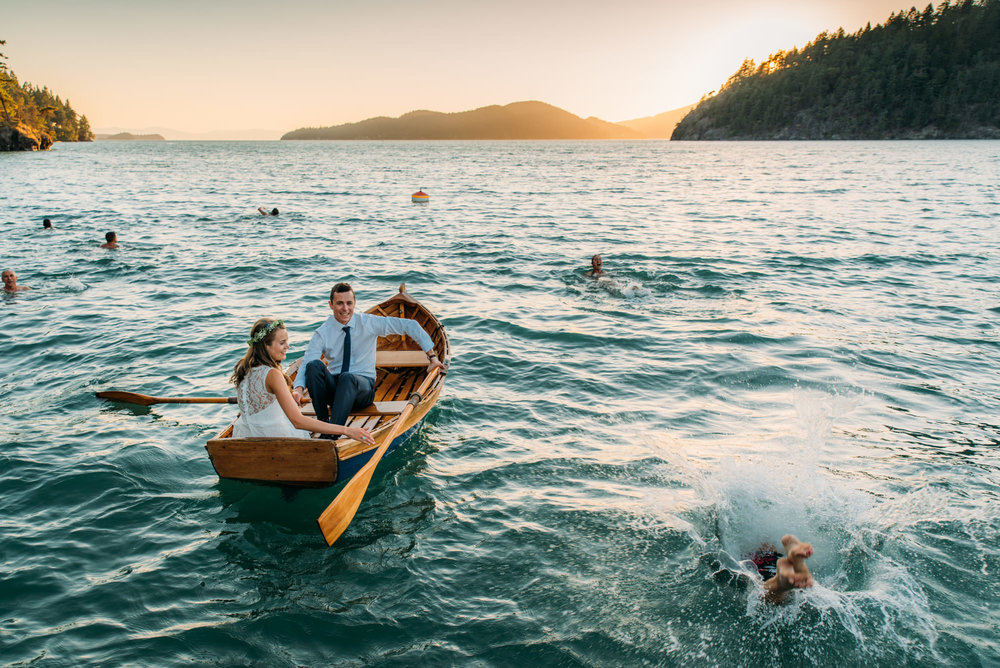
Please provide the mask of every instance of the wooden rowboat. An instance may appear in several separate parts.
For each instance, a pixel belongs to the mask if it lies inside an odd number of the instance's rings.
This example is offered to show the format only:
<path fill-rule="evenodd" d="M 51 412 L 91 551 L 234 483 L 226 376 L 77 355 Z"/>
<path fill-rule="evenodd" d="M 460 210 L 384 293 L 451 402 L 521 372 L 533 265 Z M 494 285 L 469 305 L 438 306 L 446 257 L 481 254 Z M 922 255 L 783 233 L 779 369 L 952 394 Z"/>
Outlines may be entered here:
<path fill-rule="evenodd" d="M 331 485 L 350 478 L 371 458 L 377 446 L 345 438 L 336 440 L 322 439 L 313 434 L 311 438 L 232 438 L 233 422 L 217 436 L 206 443 L 206 450 L 219 477 L 288 485 L 318 487 Z M 351 415 L 348 425 L 371 429 L 377 445 L 391 429 L 411 396 L 427 376 L 427 357 L 416 342 L 405 336 L 379 337 L 377 344 L 375 398 L 373 404 Z M 431 312 L 405 291 L 405 285 L 401 285 L 398 294 L 368 310 L 370 314 L 415 319 L 431 337 L 437 357 L 446 363 L 450 358 L 449 342 L 443 326 Z M 443 388 L 444 376 L 438 375 L 404 422 L 389 448 L 390 451 L 406 441 L 416 430 L 436 402 Z M 301 358 L 289 368 L 288 373 L 293 379 L 301 363 Z"/>

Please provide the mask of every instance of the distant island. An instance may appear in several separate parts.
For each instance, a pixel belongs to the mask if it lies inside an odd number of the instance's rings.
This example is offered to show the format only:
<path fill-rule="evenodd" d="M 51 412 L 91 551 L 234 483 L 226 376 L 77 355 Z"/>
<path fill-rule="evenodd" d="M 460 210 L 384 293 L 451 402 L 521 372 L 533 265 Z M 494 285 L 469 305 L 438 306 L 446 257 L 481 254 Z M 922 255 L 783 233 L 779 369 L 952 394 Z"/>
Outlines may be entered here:
<path fill-rule="evenodd" d="M 122 132 L 115 134 L 103 134 L 99 133 L 94 137 L 99 141 L 165 141 L 164 137 L 159 134 L 134 134 L 127 132 Z"/>
<path fill-rule="evenodd" d="M 672 135 L 673 140 L 868 139 L 1000 138 L 1000 0 L 960 0 L 955 4 L 941 3 L 936 10 L 930 5 L 922 12 L 915 9 L 892 14 L 884 25 L 868 26 L 853 34 L 823 32 L 801 50 L 780 51 L 759 65 L 747 59 L 714 96 L 705 98 L 678 124 Z"/>
<path fill-rule="evenodd" d="M 27 83 L 22 84 L 4 62 L 6 56 L 0 52 L 0 151 L 43 150 L 50 148 L 55 141 L 91 141 L 94 137 L 86 116 L 78 116 L 68 101 L 64 101 L 44 87 L 40 88 Z M 0 46 L 5 44 L 5 40 L 0 40 Z"/>
<path fill-rule="evenodd" d="M 696 105 L 693 104 L 653 116 L 618 122 L 618 124 L 631 128 L 648 138 L 660 138 L 669 139 L 677 125 Z"/>
<path fill-rule="evenodd" d="M 632 128 L 593 117 L 585 119 L 543 102 L 525 101 L 499 106 L 495 105 L 457 113 L 446 113 L 424 110 L 411 112 L 397 118 L 377 117 L 358 122 L 328 127 L 297 129 L 282 136 L 281 140 L 306 140 L 313 139 L 346 140 L 513 140 L 570 139 L 635 139 L 647 136 Z"/>
<path fill-rule="evenodd" d="M 134 127 L 106 126 L 95 128 L 96 138 L 100 140 L 104 137 L 115 137 L 110 140 L 129 140 L 125 137 L 119 138 L 118 135 L 133 135 L 137 141 L 211 141 L 266 141 L 277 140 L 282 133 L 277 130 L 255 129 L 232 129 L 197 132 L 185 131 L 167 127 L 156 126 Z"/>

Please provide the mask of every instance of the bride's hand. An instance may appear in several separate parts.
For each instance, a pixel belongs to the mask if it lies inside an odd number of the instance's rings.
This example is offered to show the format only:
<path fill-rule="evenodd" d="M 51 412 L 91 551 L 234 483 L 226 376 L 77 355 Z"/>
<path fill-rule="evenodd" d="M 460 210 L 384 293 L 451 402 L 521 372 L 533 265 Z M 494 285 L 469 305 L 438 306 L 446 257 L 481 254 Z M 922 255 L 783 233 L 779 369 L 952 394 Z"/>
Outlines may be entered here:
<path fill-rule="evenodd" d="M 373 446 L 375 442 L 372 435 L 368 429 L 352 427 L 347 429 L 347 435 L 351 438 L 365 443 Z"/>

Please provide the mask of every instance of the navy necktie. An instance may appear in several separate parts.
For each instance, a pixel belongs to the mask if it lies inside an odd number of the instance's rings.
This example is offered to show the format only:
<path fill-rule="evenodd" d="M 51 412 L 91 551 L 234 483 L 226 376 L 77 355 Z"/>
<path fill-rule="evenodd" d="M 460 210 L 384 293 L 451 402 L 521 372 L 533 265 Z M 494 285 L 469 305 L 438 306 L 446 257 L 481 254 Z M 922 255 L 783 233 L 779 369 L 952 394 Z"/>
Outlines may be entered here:
<path fill-rule="evenodd" d="M 342 364 L 340 373 L 343 374 L 349 372 L 351 357 L 351 341 L 350 326 L 344 326 L 343 330 L 345 334 L 344 343 Z"/>

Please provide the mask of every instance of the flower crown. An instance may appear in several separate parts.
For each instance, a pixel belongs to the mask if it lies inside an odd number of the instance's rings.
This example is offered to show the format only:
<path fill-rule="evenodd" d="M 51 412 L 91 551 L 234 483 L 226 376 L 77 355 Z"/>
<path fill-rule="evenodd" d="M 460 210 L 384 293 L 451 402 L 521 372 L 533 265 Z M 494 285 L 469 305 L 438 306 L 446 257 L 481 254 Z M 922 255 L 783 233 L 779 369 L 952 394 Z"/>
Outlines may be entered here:
<path fill-rule="evenodd" d="M 276 320 L 269 323 L 262 328 L 247 341 L 247 345 L 252 345 L 261 341 L 271 332 L 276 328 L 285 326 L 283 320 Z"/>

